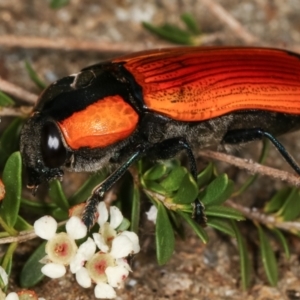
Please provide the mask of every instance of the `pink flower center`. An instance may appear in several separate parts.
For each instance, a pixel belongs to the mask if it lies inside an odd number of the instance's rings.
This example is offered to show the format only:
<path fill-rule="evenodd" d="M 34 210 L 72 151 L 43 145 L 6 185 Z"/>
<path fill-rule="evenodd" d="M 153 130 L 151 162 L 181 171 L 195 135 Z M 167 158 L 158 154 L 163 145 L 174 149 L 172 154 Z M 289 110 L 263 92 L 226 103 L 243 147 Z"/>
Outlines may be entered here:
<path fill-rule="evenodd" d="M 49 260 L 53 261 L 53 262 L 66 265 L 70 263 L 71 260 L 74 256 L 76 252 L 77 248 L 75 241 L 68 236 L 66 232 L 62 232 L 57 234 L 56 233 L 55 237 L 47 242 L 45 249 L 46 252 L 49 257 Z"/>
<path fill-rule="evenodd" d="M 100 275 L 100 274 L 104 274 L 105 272 L 106 267 L 107 269 L 107 261 L 103 259 L 104 260 L 101 260 L 94 264 L 95 271 Z"/>
<path fill-rule="evenodd" d="M 95 253 L 91 259 L 87 261 L 86 266 L 87 269 L 90 276 L 93 281 L 98 282 L 107 282 L 107 277 L 105 272 L 109 266 L 115 266 L 115 261 L 113 257 L 110 254 L 98 252 L 99 253 Z"/>
<path fill-rule="evenodd" d="M 57 255 L 62 256 L 66 256 L 68 253 L 68 244 L 66 243 L 59 243 L 55 245 L 55 249 L 54 250 Z"/>

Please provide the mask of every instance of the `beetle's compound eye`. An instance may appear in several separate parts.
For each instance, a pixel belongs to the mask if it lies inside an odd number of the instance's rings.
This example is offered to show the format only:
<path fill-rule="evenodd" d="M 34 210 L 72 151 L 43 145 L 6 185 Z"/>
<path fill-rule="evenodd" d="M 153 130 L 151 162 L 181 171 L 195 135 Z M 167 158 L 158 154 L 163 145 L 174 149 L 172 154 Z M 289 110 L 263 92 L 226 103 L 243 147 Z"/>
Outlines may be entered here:
<path fill-rule="evenodd" d="M 43 125 L 41 140 L 41 149 L 44 162 L 46 167 L 53 168 L 57 168 L 63 165 L 66 159 L 67 153 L 65 148 L 62 142 L 60 134 L 58 128 L 52 122 L 48 122 Z"/>

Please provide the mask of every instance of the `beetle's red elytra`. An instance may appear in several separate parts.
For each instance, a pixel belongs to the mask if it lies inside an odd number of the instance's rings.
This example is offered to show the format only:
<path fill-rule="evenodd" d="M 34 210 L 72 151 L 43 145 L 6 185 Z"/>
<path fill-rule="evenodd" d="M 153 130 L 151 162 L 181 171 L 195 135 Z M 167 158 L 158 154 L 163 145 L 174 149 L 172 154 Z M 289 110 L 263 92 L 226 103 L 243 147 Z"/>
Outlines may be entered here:
<path fill-rule="evenodd" d="M 144 156 L 154 160 L 171 158 L 183 150 L 188 158 L 192 175 L 196 178 L 197 168 L 193 151 L 213 145 L 243 143 L 266 137 L 272 142 L 295 171 L 300 174 L 300 168 L 274 136 L 300 129 L 300 55 L 288 51 L 264 48 L 220 47 L 181 47 L 168 49 L 152 50 L 131 54 L 85 68 L 77 74 L 65 77 L 50 85 L 41 95 L 30 117 L 23 127 L 21 134 L 21 151 L 28 174 L 28 184 L 35 190 L 41 182 L 57 178 L 62 178 L 64 169 L 77 172 L 84 171 L 93 172 L 110 165 L 111 174 L 105 181 L 95 188 L 86 205 L 83 220 L 89 228 L 94 224 L 97 204 L 116 181 L 120 179 L 129 166 Z M 203 206 L 199 200 L 195 200 L 195 217 L 199 223 L 204 224 L 206 220 Z"/>
<path fill-rule="evenodd" d="M 201 121 L 221 116 L 234 111 L 249 109 L 257 109 L 295 114 L 300 114 L 300 96 L 299 75 L 300 69 L 299 58 L 286 52 L 273 49 L 247 48 L 178 48 L 171 51 L 167 49 L 150 53 L 147 51 L 142 55 L 126 57 L 112 61 L 117 62 L 125 61 L 124 67 L 133 75 L 137 83 L 143 87 L 143 99 L 148 109 L 180 121 Z"/>

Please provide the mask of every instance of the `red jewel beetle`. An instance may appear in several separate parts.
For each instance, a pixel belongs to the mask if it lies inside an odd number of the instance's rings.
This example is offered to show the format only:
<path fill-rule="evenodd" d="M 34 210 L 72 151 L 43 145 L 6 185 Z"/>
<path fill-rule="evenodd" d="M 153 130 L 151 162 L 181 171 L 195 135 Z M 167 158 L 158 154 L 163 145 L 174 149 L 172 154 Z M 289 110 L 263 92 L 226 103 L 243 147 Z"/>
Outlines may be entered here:
<path fill-rule="evenodd" d="M 109 165 L 112 170 L 111 175 L 102 183 L 96 187 L 87 202 L 82 221 L 89 227 L 93 226 L 97 204 L 111 187 L 126 171 L 130 165 L 146 155 L 151 159 L 168 159 L 183 151 L 187 154 L 192 175 L 196 177 L 197 169 L 193 151 L 210 145 L 243 143 L 266 137 L 271 141 L 296 172 L 300 175 L 300 169 L 275 136 L 300 128 L 300 55 L 288 51 L 264 48 L 218 47 L 199 48 L 177 48 L 145 51 L 118 58 L 88 67 L 77 74 L 65 77 L 50 85 L 41 95 L 33 111 L 32 115 L 24 125 L 21 134 L 21 153 L 28 172 L 28 185 L 35 190 L 41 182 L 63 177 L 63 169 L 71 171 L 96 171 Z M 201 223 L 205 223 L 204 207 L 197 199 L 195 205 L 195 218 Z"/>

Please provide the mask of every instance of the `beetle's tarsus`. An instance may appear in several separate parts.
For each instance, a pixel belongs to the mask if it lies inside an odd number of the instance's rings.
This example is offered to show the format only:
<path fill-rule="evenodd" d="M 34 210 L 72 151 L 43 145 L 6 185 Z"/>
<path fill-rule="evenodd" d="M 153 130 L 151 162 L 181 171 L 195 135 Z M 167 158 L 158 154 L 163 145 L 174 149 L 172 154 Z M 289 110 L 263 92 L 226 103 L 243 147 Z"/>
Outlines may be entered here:
<path fill-rule="evenodd" d="M 206 227 L 207 225 L 207 218 L 205 214 L 205 208 L 202 202 L 197 199 L 196 199 L 193 204 L 193 212 L 192 216 L 194 220 L 195 219 L 196 222 L 203 227 Z"/>
<path fill-rule="evenodd" d="M 100 199 L 94 194 L 87 200 L 85 208 L 82 215 L 82 220 L 88 229 L 89 230 L 93 227 L 96 222 L 98 216 L 97 207 L 100 201 Z"/>

